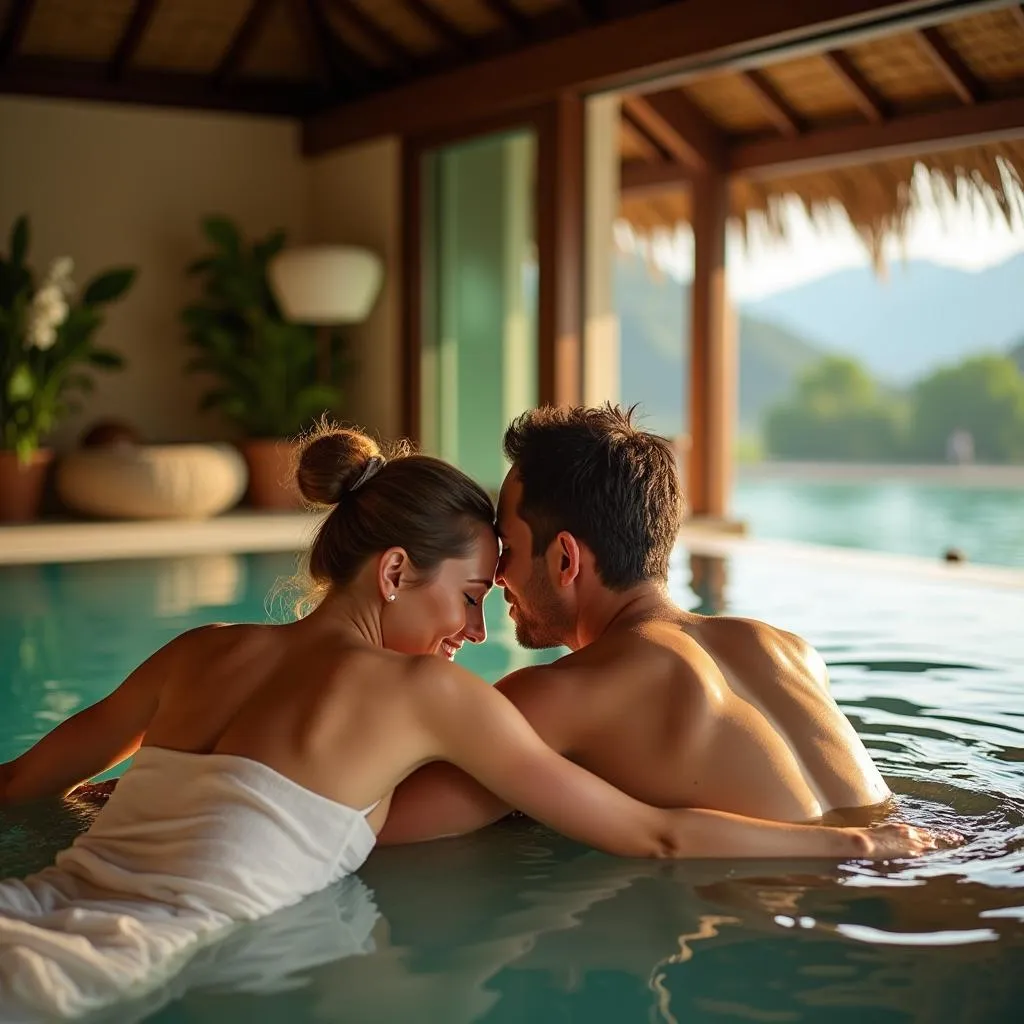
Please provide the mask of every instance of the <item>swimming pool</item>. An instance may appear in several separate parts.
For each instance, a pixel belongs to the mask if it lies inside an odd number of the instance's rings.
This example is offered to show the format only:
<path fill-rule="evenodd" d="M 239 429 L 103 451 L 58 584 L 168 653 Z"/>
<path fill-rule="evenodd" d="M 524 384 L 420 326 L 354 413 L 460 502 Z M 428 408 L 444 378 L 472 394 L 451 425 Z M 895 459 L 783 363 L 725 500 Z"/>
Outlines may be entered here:
<path fill-rule="evenodd" d="M 689 607 L 765 617 L 811 638 L 830 662 L 834 692 L 868 744 L 912 820 L 957 826 L 969 839 L 963 848 L 898 866 L 796 862 L 671 864 L 623 861 L 597 854 L 522 820 L 507 821 L 473 837 L 375 852 L 359 876 L 205 950 L 166 990 L 105 1020 L 390 1022 L 408 1019 L 427 1024 L 537 1022 L 720 1022 L 1017 1021 L 1024 993 L 1024 591 L 1004 586 L 948 581 L 908 572 L 752 551 L 721 558 L 679 552 L 673 563 L 673 591 Z M 292 556 L 213 556 L 148 561 L 0 567 L 0 760 L 12 756 L 72 711 L 100 697 L 166 638 L 201 622 L 266 617 L 266 593 L 295 566 Z M 46 863 L 88 815 L 50 807 L 0 815 L 0 875 L 25 872 Z M 535 658 L 515 647 L 497 599 L 491 599 L 489 644 L 466 652 L 464 662 L 491 680 Z"/>

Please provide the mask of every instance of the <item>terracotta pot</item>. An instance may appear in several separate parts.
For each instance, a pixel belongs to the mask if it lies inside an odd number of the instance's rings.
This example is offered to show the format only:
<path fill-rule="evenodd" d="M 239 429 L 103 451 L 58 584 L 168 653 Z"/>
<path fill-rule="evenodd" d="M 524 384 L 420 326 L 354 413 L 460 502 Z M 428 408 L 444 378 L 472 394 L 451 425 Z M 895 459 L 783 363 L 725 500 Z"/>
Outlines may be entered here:
<path fill-rule="evenodd" d="M 290 510 L 302 507 L 302 500 L 294 479 L 295 465 L 295 445 L 288 440 L 250 439 L 239 443 L 239 448 L 247 464 L 249 477 L 247 496 L 248 503 L 255 508 L 274 510 Z"/>
<path fill-rule="evenodd" d="M 54 453 L 49 449 L 38 449 L 26 464 L 20 463 L 15 452 L 8 450 L 0 450 L 0 522 L 12 523 L 30 521 L 37 518 L 42 498 L 47 472 Z"/>

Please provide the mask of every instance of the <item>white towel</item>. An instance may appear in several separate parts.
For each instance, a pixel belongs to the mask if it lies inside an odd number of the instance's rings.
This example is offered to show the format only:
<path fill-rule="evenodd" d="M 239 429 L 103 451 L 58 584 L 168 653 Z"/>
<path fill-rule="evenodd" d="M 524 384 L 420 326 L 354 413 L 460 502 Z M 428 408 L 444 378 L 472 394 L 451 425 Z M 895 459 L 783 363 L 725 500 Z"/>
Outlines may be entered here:
<path fill-rule="evenodd" d="M 0 1019 L 9 1020 L 8 1006 L 21 1005 L 52 1016 L 77 1017 L 125 997 L 137 998 L 165 983 L 201 946 L 219 937 L 236 922 L 259 918 L 295 903 L 358 869 L 374 846 L 375 836 L 362 814 L 309 791 L 260 763 L 231 755 L 197 755 L 144 746 L 89 830 L 58 856 L 55 865 L 25 879 L 0 882 Z"/>

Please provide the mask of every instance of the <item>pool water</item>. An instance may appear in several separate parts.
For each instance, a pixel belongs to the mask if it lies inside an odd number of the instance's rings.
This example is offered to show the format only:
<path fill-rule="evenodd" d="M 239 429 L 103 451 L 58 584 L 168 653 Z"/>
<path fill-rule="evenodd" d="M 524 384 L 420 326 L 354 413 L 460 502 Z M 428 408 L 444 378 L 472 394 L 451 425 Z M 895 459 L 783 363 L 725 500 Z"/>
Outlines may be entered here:
<path fill-rule="evenodd" d="M 834 692 L 899 796 L 902 814 L 910 820 L 955 827 L 967 837 L 965 846 L 916 861 L 888 864 L 793 862 L 648 863 L 607 858 L 518 818 L 462 839 L 376 851 L 357 877 L 209 947 L 163 989 L 102 1019 L 111 1021 L 416 1022 L 707 1022 L 1017 1021 L 1024 995 L 1024 591 L 843 564 L 785 561 L 765 552 L 746 552 L 724 559 L 678 552 L 673 567 L 674 594 L 687 608 L 759 616 L 808 636 L 830 663 Z M 259 555 L 0 568 L 0 760 L 13 756 L 69 714 L 104 695 L 164 640 L 202 622 L 287 616 L 285 598 L 268 603 L 266 594 L 295 567 L 291 556 Z M 42 867 L 88 820 L 87 810 L 50 805 L 0 814 L 0 876 Z M 489 643 L 465 652 L 464 663 L 492 680 L 536 658 L 516 648 L 497 599 L 491 599 Z"/>

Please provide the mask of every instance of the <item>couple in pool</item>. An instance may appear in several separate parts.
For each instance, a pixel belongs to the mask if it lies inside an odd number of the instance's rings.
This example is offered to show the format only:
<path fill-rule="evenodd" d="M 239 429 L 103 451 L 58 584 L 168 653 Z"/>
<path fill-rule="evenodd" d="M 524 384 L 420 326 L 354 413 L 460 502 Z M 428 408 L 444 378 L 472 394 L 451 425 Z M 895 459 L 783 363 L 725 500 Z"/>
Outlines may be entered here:
<path fill-rule="evenodd" d="M 684 510 L 673 450 L 666 440 L 638 429 L 617 407 L 533 410 L 513 422 L 503 441 L 512 468 L 502 486 L 497 515 L 485 490 L 442 460 L 400 451 L 387 458 L 370 438 L 354 430 L 326 429 L 305 442 L 298 469 L 298 485 L 309 502 L 330 508 L 307 556 L 316 608 L 292 624 L 220 624 L 187 631 L 153 655 L 108 697 L 68 720 L 0 771 L 0 806 L 65 793 L 133 754 L 136 758 L 89 829 L 43 873 L 0 885 L 0 915 L 29 922 L 90 900 L 96 912 L 122 913 L 121 900 L 149 900 L 194 918 L 189 935 L 275 911 L 358 869 L 377 842 L 404 843 L 473 831 L 517 808 L 570 837 L 623 857 L 752 857 L 885 858 L 915 855 L 936 847 L 936 836 L 901 823 L 849 828 L 812 823 L 841 810 L 876 808 L 891 795 L 860 740 L 830 695 L 825 663 L 802 639 L 755 621 L 693 615 L 672 604 L 666 586 L 669 558 Z M 572 652 L 553 664 L 518 670 L 493 688 L 456 663 L 461 645 L 485 641 L 484 602 L 495 583 L 502 588 L 519 642 L 530 649 L 566 645 Z M 21 938 L 0 928 L 0 963 Z M 53 952 L 41 939 L 36 955 Z"/>

